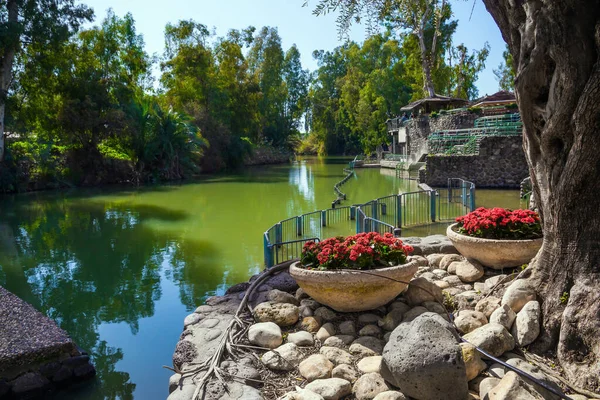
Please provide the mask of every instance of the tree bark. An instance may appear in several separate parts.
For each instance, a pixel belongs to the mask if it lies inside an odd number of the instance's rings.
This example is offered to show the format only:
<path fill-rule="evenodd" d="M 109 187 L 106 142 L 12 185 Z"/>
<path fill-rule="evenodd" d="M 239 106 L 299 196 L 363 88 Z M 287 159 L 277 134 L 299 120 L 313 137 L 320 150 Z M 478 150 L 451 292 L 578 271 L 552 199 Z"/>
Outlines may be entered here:
<path fill-rule="evenodd" d="M 10 44 L 5 50 L 0 59 L 0 162 L 4 161 L 5 147 L 5 114 L 6 100 L 12 79 L 12 70 L 16 52 L 19 47 L 19 30 L 15 28 L 18 23 L 18 4 L 17 0 L 8 0 L 7 4 L 8 14 L 8 22 L 12 27 L 7 34 L 15 36 L 11 40 L 7 40 Z"/>
<path fill-rule="evenodd" d="M 496 21 L 513 56 L 516 71 L 515 90 L 524 126 L 524 148 L 530 169 L 534 192 L 543 222 L 544 242 L 542 248 L 530 265 L 531 273 L 529 279 L 535 286 L 542 301 L 543 323 L 542 336 L 533 344 L 532 350 L 554 352 L 570 381 L 596 392 L 600 391 L 600 212 L 600 72 L 600 1 L 494 0 L 484 0 L 486 7 Z"/>
<path fill-rule="evenodd" d="M 421 57 L 424 79 L 424 90 L 428 97 L 435 97 L 435 92 L 433 83 L 431 75 L 431 68 L 430 61 L 427 50 L 425 45 L 424 36 L 424 30 L 423 25 L 425 21 L 425 17 L 419 28 L 417 34 L 421 53 Z"/>

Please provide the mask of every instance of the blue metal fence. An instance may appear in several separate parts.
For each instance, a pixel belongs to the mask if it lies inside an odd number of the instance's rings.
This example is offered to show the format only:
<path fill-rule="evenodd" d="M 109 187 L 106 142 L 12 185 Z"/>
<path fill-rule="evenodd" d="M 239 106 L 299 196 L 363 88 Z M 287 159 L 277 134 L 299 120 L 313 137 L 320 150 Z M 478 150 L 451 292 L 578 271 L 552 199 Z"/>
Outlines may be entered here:
<path fill-rule="evenodd" d="M 372 200 L 367 203 L 316 211 L 283 220 L 275 224 L 264 233 L 264 255 L 266 268 L 285 261 L 300 257 L 303 245 L 309 241 L 316 241 L 339 234 L 340 230 L 357 233 L 375 231 L 381 233 L 389 232 L 399 236 L 402 227 L 418 226 L 443 221 L 450 221 L 457 217 L 475 209 L 475 185 L 471 182 L 462 179 L 450 178 L 446 189 L 431 189 L 386 196 Z"/>

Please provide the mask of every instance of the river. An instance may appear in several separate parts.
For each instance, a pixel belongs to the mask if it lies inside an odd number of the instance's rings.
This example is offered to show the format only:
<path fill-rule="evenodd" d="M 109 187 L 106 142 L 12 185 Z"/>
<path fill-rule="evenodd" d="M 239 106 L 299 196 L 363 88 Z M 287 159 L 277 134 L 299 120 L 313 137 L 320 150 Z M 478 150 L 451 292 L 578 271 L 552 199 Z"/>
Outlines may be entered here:
<path fill-rule="evenodd" d="M 342 170 L 348 160 L 339 158 L 306 158 L 292 164 L 249 168 L 238 174 L 208 176 L 192 183 L 146 187 L 138 190 L 111 188 L 40 193 L 0 197 L 0 284 L 27 301 L 54 320 L 73 337 L 77 344 L 91 353 L 98 373 L 96 379 L 57 395 L 56 399 L 163 399 L 167 397 L 170 372 L 161 365 L 171 366 L 171 356 L 182 329 L 183 319 L 208 296 L 224 293 L 228 286 L 244 281 L 261 270 L 263 261 L 262 232 L 279 220 L 299 214 L 329 207 L 334 198 L 333 185 L 345 176 Z M 416 189 L 416 182 L 396 179 L 392 171 L 362 169 L 341 188 L 348 196 L 347 204 L 363 202 L 385 195 Z M 477 191 L 477 205 L 518 208 L 518 191 Z M 407 234 L 437 233 L 444 227 L 439 226 L 403 232 Z"/>

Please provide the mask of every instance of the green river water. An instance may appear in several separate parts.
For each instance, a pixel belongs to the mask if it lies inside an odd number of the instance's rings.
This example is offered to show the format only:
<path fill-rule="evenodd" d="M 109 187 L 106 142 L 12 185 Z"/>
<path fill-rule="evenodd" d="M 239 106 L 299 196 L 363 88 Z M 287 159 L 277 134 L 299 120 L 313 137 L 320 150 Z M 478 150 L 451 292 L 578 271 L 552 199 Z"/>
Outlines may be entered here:
<path fill-rule="evenodd" d="M 279 220 L 330 206 L 334 196 L 332 188 L 344 175 L 342 170 L 348 160 L 336 158 L 306 158 L 289 165 L 249 168 L 238 174 L 209 176 L 192 183 L 132 189 L 79 190 L 0 197 L 0 284 L 27 301 L 54 320 L 91 354 L 98 373 L 96 379 L 57 395 L 57 399 L 163 399 L 167 397 L 170 372 L 161 365 L 171 365 L 171 356 L 182 329 L 183 319 L 209 296 L 224 293 L 228 286 L 244 281 L 262 269 L 263 258 L 262 233 Z M 401 191 L 417 190 L 416 182 L 396 179 L 393 171 L 362 169 L 341 188 L 348 196 L 347 204 L 362 202 Z M 519 208 L 518 192 L 477 190 L 477 205 Z M 420 235 L 443 232 L 444 225 L 402 231 L 406 235 Z"/>

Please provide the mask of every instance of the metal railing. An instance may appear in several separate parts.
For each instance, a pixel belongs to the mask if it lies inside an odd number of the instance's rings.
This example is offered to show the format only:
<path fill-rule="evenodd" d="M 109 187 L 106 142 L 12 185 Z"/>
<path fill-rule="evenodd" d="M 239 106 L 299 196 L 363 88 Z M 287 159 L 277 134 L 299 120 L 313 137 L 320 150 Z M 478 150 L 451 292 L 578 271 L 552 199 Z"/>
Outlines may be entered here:
<path fill-rule="evenodd" d="M 336 199 L 332 203 L 332 208 L 335 208 L 336 205 L 341 203 L 342 200 L 346 200 L 347 197 L 345 193 L 341 191 L 340 187 L 346 183 L 350 178 L 354 176 L 354 161 L 348 162 L 348 167 L 343 170 L 346 174 L 345 177 L 334 185 L 334 191 L 337 195 Z"/>
<path fill-rule="evenodd" d="M 281 221 L 271 227 L 264 234 L 264 255 L 266 268 L 285 261 L 300 257 L 304 243 L 338 235 L 342 233 L 348 234 L 352 232 L 358 233 L 375 231 L 383 234 L 387 232 L 399 236 L 403 227 L 418 226 L 443 221 L 450 221 L 457 217 L 475 209 L 475 185 L 471 182 L 451 177 L 448 181 L 447 188 L 416 191 L 381 197 L 363 204 L 327 209 L 304 214 Z"/>

